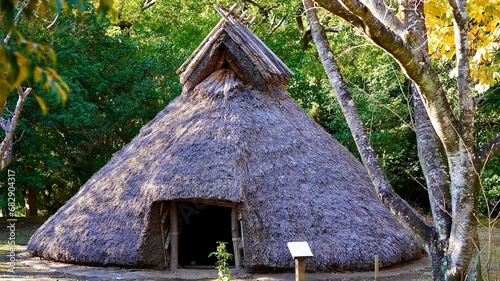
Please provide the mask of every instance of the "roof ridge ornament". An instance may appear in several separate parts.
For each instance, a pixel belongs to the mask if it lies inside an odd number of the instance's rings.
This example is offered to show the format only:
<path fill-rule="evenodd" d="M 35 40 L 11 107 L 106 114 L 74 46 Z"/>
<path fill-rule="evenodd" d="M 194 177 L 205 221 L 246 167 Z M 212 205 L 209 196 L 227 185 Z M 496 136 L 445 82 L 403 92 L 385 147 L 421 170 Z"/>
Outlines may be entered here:
<path fill-rule="evenodd" d="M 243 10 L 242 7 L 238 7 L 235 11 L 235 9 L 238 5 L 235 3 L 228 9 L 223 6 L 218 6 L 214 5 L 214 9 L 224 18 L 227 20 L 230 17 L 238 21 L 242 24 L 248 27 L 253 24 L 256 18 L 256 16 L 249 15 L 245 17 L 248 11 L 249 10 Z"/>

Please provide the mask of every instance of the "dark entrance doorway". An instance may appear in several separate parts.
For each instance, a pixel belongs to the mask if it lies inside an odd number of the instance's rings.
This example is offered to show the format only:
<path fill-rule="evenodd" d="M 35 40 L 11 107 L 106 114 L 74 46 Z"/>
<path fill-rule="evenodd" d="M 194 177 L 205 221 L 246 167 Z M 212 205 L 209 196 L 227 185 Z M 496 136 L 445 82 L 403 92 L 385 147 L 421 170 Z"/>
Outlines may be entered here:
<path fill-rule="evenodd" d="M 205 204 L 196 204 L 185 202 L 178 202 L 178 216 L 181 223 L 179 238 L 179 264 L 184 267 L 211 266 L 215 265 L 216 257 L 207 257 L 210 253 L 216 251 L 217 241 L 228 242 L 227 247 L 228 251 L 233 255 L 233 250 L 231 230 L 231 208 Z M 231 265 L 234 265 L 234 261 L 231 261 Z"/>

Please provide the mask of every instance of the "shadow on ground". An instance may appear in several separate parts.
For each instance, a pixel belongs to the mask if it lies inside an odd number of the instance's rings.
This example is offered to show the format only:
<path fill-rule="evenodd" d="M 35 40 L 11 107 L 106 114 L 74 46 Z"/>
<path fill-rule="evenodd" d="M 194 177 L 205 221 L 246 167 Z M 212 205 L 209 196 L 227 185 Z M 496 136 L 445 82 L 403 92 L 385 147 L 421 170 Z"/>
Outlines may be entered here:
<path fill-rule="evenodd" d="M 18 247 L 17 263 L 13 273 L 4 274 L 0 280 L 45 280 L 49 281 L 86 280 L 91 281 L 112 280 L 212 280 L 217 278 L 217 273 L 215 269 L 211 270 L 201 269 L 182 269 L 174 271 L 162 270 L 134 269 L 127 269 L 115 267 L 94 267 L 73 265 L 61 263 L 30 257 L 26 252 L 25 247 Z M 428 281 L 432 280 L 430 272 L 430 264 L 429 259 L 425 258 L 401 267 L 384 270 L 381 270 L 379 280 L 384 281 Z M 351 281 L 374 280 L 374 272 L 360 272 L 356 273 L 310 273 L 306 274 L 306 280 L 340 280 Z M 252 274 L 245 272 L 232 269 L 233 280 L 249 280 L 270 281 L 279 280 L 292 281 L 296 278 L 293 273 L 267 274 Z"/>

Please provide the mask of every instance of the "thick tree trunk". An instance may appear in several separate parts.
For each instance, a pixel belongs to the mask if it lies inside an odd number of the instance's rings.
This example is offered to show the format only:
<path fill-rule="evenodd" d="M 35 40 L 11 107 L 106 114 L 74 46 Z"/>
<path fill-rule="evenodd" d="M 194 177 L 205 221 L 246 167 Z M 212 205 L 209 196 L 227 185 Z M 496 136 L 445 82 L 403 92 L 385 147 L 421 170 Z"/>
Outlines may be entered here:
<path fill-rule="evenodd" d="M 478 252 L 479 247 L 477 233 L 477 201 L 479 189 L 479 178 L 473 162 L 467 153 L 462 154 L 461 160 L 445 159 L 444 150 L 441 143 L 435 134 L 421 102 L 418 93 L 413 90 L 412 95 L 414 99 L 415 119 L 419 157 L 426 180 L 436 236 L 433 240 L 429 241 L 427 250 L 432 262 L 433 280 L 482 280 L 481 276 Z M 446 161 L 450 163 L 450 169 Z"/>
<path fill-rule="evenodd" d="M 433 280 L 438 281 L 445 280 L 443 272 L 446 272 L 445 263 L 445 254 L 448 243 L 452 220 L 450 206 L 450 194 L 449 190 L 450 186 L 449 172 L 443 146 L 435 133 L 417 89 L 412 82 L 410 88 L 414 104 L 415 128 L 417 139 L 417 144 L 419 159 L 426 182 L 435 231 L 435 237 L 426 243 L 426 250 L 431 259 Z"/>
<path fill-rule="evenodd" d="M 453 219 L 448 248 L 446 254 L 449 259 L 448 265 L 448 269 L 446 273 L 448 280 L 482 280 L 479 264 L 478 253 L 479 246 L 477 243 L 478 239 L 477 234 L 478 215 L 477 208 L 479 193 L 479 177 L 474 160 L 465 148 L 461 148 L 461 153 L 455 154 L 448 157 L 450 168 L 451 185 L 450 189 L 451 195 L 451 212 Z"/>
<path fill-rule="evenodd" d="M 408 25 L 397 21 L 392 12 L 386 9 L 383 2 L 376 0 L 367 1 L 341 0 L 315 0 L 329 11 L 345 19 L 358 28 L 396 59 L 409 78 L 413 80 L 412 91 L 415 101 L 415 124 L 421 164 L 426 177 L 434 222 L 433 228 L 428 226 L 396 195 L 388 182 L 366 135 L 354 104 L 340 74 L 327 40 L 310 0 L 302 0 L 309 18 L 313 38 L 328 76 L 347 121 L 361 156 L 381 200 L 397 219 L 423 243 L 432 260 L 434 280 L 481 280 L 478 256 L 477 233 L 477 207 L 479 180 L 479 171 L 474 169 L 480 165 L 473 142 L 471 116 L 473 116 L 467 74 L 459 77 L 462 82 L 460 94 L 460 119 L 455 118 L 442 86 L 429 58 L 426 47 L 424 17 L 421 1 L 401 0 L 402 8 L 407 10 L 405 14 Z M 466 71 L 468 66 L 463 58 L 459 65 Z M 457 0 L 459 7 L 455 10 L 461 10 L 463 1 Z M 490 144 L 484 151 L 493 151 Z M 464 29 L 458 29 L 463 39 Z M 456 43 L 464 46 L 464 39 Z"/>

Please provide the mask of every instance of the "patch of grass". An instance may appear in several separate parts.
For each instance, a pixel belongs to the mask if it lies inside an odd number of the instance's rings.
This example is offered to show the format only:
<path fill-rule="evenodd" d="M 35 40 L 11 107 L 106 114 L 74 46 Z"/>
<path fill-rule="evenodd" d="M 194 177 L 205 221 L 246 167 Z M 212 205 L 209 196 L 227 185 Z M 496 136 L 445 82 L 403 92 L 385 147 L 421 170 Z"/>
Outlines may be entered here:
<path fill-rule="evenodd" d="M 15 222 L 11 222 L 4 218 L 0 218 L 0 270 L 5 271 L 8 269 L 7 263 L 10 259 L 7 256 L 14 246 L 15 251 L 18 252 L 25 249 L 26 246 L 34 232 L 44 223 L 47 217 L 34 217 L 24 218 L 14 218 L 17 220 Z M 11 231 L 9 227 L 12 223 L 15 225 L 15 234 L 14 239 L 15 245 L 9 245 L 9 239 L 11 235 Z"/>

